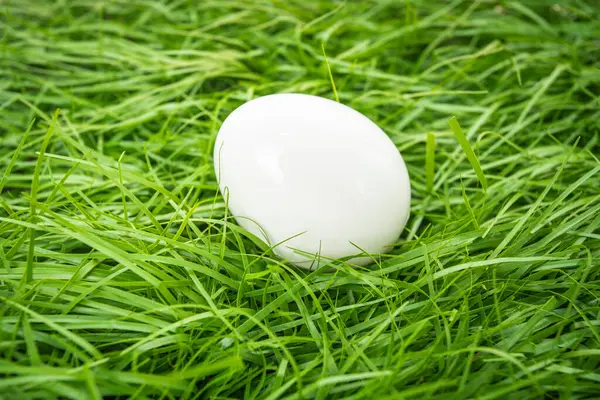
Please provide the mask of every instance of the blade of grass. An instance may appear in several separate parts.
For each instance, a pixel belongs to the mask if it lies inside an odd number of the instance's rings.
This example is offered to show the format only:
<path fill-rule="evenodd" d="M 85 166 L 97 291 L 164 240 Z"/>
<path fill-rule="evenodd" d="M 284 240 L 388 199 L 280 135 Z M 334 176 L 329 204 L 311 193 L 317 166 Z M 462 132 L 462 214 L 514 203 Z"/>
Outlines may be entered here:
<path fill-rule="evenodd" d="M 458 142 L 474 170 L 485 192 L 487 189 L 487 180 L 480 165 L 479 161 L 468 141 L 457 119 L 453 116 L 448 122 L 448 123 Z"/>
<path fill-rule="evenodd" d="M 335 99 L 339 104 L 340 101 L 337 90 L 334 80 L 331 68 L 326 54 L 325 47 L 324 43 L 321 44 L 322 51 L 325 61 L 333 91 Z"/>
<path fill-rule="evenodd" d="M 427 133 L 426 140 L 426 151 L 425 162 L 426 184 L 427 190 L 432 193 L 434 183 L 435 167 L 435 135 L 432 133 Z"/>

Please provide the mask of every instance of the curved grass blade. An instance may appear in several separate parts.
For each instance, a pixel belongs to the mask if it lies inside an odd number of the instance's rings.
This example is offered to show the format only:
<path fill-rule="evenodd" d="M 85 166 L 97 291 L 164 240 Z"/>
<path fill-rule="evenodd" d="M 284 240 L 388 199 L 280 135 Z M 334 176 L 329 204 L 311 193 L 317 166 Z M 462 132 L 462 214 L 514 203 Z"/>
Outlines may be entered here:
<path fill-rule="evenodd" d="M 459 123 L 454 115 L 448 122 L 449 125 L 475 172 L 484 190 L 487 190 L 487 180 L 484 174 L 478 159 L 468 141 Z"/>

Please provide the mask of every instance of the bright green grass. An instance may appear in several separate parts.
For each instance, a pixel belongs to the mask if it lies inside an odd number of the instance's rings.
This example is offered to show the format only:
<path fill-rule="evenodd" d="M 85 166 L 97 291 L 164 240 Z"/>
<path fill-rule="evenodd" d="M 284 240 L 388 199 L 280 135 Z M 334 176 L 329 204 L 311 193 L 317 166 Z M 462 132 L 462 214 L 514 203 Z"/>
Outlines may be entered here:
<path fill-rule="evenodd" d="M 214 0 L 194 1 L 0 0 L 0 398 L 100 398 L 104 396 L 163 399 L 224 398 L 466 399 L 591 398 L 600 394 L 600 8 L 596 1 L 438 1 Z M 356 270 L 341 262 L 332 263 L 336 272 L 300 270 L 276 258 L 266 246 L 247 236 L 226 214 L 212 168 L 212 144 L 222 121 L 236 107 L 255 96 L 292 91 L 334 98 L 332 78 L 341 101 L 370 117 L 388 133 L 406 159 L 412 181 L 412 217 L 393 253 L 374 257 L 378 263 Z"/>

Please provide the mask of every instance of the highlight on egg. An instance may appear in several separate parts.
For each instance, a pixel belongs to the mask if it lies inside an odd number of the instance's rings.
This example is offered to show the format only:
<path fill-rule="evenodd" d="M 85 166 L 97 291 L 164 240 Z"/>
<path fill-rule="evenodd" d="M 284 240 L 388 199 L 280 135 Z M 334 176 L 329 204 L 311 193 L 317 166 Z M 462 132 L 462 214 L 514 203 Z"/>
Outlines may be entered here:
<path fill-rule="evenodd" d="M 272 245 L 277 255 L 303 268 L 317 268 L 325 260 L 351 257 L 349 263 L 363 265 L 373 262 L 367 254 L 387 253 L 398 239 L 409 217 L 411 200 L 409 176 L 401 154 L 385 133 L 367 117 L 343 104 L 320 97 L 302 94 L 275 94 L 254 99 L 234 110 L 224 121 L 217 135 L 214 150 L 214 165 L 221 192 L 227 199 L 229 210 L 239 225 Z"/>

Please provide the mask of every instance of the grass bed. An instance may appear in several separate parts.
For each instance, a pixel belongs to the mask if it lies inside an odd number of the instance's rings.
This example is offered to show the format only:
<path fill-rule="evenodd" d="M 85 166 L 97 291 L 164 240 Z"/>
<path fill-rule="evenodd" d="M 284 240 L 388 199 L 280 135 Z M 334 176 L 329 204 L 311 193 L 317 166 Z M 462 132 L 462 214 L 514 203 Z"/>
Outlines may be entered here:
<path fill-rule="evenodd" d="M 600 393 L 600 148 L 600 8 L 593 1 L 328 1 L 320 0 L 96 1 L 7 1 L 0 2 L 0 356 L 0 398 L 86 398 L 409 399 L 591 398 Z M 277 259 L 268 248 L 234 225 L 219 195 L 212 166 L 212 144 L 222 121 L 235 107 L 256 96 L 284 92 L 300 92 L 338 99 L 373 119 L 395 142 L 406 160 L 412 180 L 412 215 L 406 230 L 390 255 L 375 255 L 376 263 L 362 269 L 335 262 L 335 272 L 300 270 Z"/>

